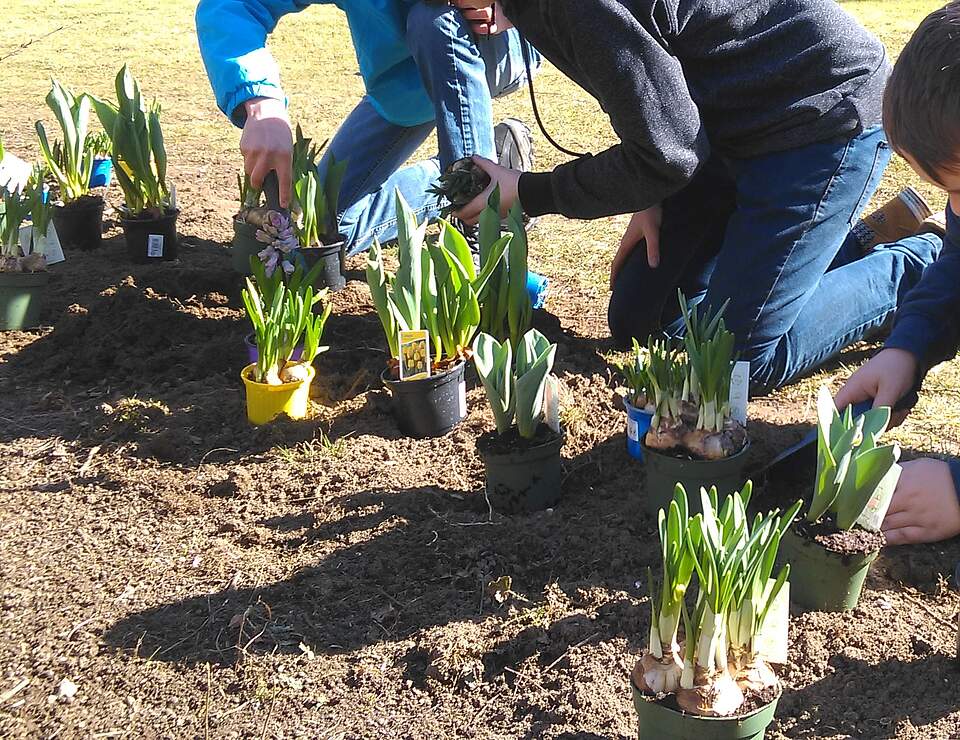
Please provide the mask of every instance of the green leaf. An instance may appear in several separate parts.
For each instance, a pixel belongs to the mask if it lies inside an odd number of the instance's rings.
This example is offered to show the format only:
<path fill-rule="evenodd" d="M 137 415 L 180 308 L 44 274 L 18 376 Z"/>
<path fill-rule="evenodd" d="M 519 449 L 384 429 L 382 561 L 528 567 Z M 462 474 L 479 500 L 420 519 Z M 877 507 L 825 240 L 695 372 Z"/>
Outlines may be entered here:
<path fill-rule="evenodd" d="M 896 444 L 872 449 L 852 459 L 847 477 L 850 482 L 845 486 L 836 506 L 837 525 L 840 529 L 847 530 L 851 528 L 863 512 L 880 483 L 899 459 L 900 451 Z"/>

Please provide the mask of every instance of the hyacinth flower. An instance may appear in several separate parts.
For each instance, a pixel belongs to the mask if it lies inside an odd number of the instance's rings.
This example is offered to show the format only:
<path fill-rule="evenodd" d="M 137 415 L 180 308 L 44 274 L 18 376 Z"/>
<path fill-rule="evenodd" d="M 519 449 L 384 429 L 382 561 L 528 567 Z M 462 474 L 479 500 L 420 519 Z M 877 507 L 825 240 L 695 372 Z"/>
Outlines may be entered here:
<path fill-rule="evenodd" d="M 291 275 L 295 266 L 285 257 L 300 246 L 289 215 L 276 211 L 268 211 L 262 223 L 256 233 L 257 240 L 267 246 L 258 255 L 265 268 L 267 276 L 272 276 L 278 265 L 282 265 L 284 272 Z"/>

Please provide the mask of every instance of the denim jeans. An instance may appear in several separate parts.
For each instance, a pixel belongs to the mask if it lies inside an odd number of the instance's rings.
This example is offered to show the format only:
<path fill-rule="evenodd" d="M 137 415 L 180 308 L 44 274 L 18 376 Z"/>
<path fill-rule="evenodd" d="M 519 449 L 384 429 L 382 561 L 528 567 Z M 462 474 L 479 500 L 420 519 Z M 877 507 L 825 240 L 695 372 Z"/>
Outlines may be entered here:
<path fill-rule="evenodd" d="M 740 358 L 750 362 L 752 391 L 767 392 L 830 359 L 845 347 L 878 329 L 893 315 L 899 301 L 940 253 L 942 239 L 929 234 L 874 248 L 865 255 L 849 232 L 877 187 L 891 154 L 883 129 L 874 126 L 851 139 L 834 140 L 746 160 L 730 160 L 715 156 L 705 164 L 686 188 L 663 202 L 659 268 L 649 269 L 643 244 L 637 247 L 616 280 L 607 313 L 612 336 L 621 344 L 662 332 L 675 337 L 683 331 L 676 290 L 680 288 L 690 302 L 717 308 L 729 300 L 725 324 L 735 333 Z"/>
<path fill-rule="evenodd" d="M 411 7 L 407 20 L 407 42 L 436 110 L 436 120 L 414 127 L 396 126 L 379 115 L 367 97 L 363 98 L 334 135 L 321 161 L 320 170 L 324 173 L 330 154 L 348 163 L 341 191 L 338 216 L 341 235 L 345 238 L 348 256 L 368 249 L 375 237 L 384 243 L 396 238 L 395 193 L 398 189 L 421 221 L 437 219 L 440 209 L 436 196 L 426 192 L 446 166 L 460 158 L 476 154 L 491 159 L 496 159 L 491 99 L 515 91 L 527 81 L 520 36 L 514 29 L 494 36 L 476 37 L 459 11 L 451 6 L 420 1 Z M 403 166 L 436 127 L 439 155 L 425 161 Z M 532 70 L 539 66 L 541 56 L 528 46 Z"/>

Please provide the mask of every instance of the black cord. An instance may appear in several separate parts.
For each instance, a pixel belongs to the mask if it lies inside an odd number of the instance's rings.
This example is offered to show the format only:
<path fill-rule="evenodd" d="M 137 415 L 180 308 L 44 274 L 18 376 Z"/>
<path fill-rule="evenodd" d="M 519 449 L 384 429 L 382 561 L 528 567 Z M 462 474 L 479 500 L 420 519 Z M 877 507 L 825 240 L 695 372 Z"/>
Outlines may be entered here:
<path fill-rule="evenodd" d="M 525 38 L 518 33 L 526 71 L 527 81 L 531 103 L 535 119 L 541 132 L 549 143 L 559 151 L 569 156 L 577 158 L 588 156 L 592 156 L 589 152 L 583 153 L 573 151 L 564 147 L 554 140 L 554 139 L 547 130 L 540 115 L 535 95 L 531 61 L 530 58 L 530 48 Z"/>

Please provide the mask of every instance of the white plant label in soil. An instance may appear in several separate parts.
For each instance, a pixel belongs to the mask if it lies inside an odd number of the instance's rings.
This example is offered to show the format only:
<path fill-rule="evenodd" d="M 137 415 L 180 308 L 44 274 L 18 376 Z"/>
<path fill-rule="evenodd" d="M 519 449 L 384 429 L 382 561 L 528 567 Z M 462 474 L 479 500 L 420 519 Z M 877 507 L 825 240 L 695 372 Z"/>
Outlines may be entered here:
<path fill-rule="evenodd" d="M 552 373 L 546 378 L 544 404 L 545 424 L 556 433 L 560 433 L 559 412 L 559 394 L 558 379 Z"/>
<path fill-rule="evenodd" d="M 161 258 L 163 255 L 164 239 L 163 235 L 151 234 L 148 235 L 147 254 L 148 258 Z"/>
<path fill-rule="evenodd" d="M 37 251 L 45 255 L 48 265 L 55 264 L 66 260 L 54 225 L 52 220 L 48 225 L 46 236 L 41 235 L 35 231 L 31 225 L 21 226 L 19 234 L 19 241 L 24 256 Z"/>
<path fill-rule="evenodd" d="M 627 416 L 627 435 L 630 440 L 635 442 L 639 442 L 639 425 L 637 421 L 629 416 Z"/>
<path fill-rule="evenodd" d="M 461 419 L 466 418 L 467 412 L 466 386 L 465 381 L 461 380 L 458 385 L 459 414 Z"/>
<path fill-rule="evenodd" d="M 875 532 L 879 531 L 883 520 L 885 516 L 903 468 L 899 464 L 894 464 L 881 481 L 874 492 L 855 524 L 863 529 Z"/>
<path fill-rule="evenodd" d="M 788 580 L 783 586 L 770 608 L 764 621 L 754 641 L 755 650 L 758 656 L 769 663 L 784 664 L 788 659 L 789 594 L 790 585 Z M 775 579 L 769 579 L 764 595 L 764 601 L 775 583 Z"/>
<path fill-rule="evenodd" d="M 745 361 L 739 361 L 734 364 L 731 378 L 729 398 L 731 417 L 745 426 L 747 422 L 747 411 L 749 392 L 750 362 Z"/>

